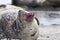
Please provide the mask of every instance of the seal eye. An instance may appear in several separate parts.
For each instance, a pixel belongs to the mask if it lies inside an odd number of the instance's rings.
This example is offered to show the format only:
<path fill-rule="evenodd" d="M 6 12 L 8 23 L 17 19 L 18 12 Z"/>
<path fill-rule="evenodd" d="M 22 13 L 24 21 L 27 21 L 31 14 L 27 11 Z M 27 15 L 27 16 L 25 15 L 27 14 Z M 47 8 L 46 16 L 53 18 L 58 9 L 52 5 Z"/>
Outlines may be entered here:
<path fill-rule="evenodd" d="M 35 17 L 36 20 L 38 25 L 40 24 L 38 18 Z"/>

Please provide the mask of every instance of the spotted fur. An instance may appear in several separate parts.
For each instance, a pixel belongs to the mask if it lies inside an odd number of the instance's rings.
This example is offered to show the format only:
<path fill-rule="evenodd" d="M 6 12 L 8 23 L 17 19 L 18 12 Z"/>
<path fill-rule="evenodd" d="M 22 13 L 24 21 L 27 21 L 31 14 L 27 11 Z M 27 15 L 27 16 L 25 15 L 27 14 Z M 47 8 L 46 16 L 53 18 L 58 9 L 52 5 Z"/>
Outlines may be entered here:
<path fill-rule="evenodd" d="M 4 8 L 0 9 L 1 10 L 0 13 L 0 26 L 2 29 L 7 39 L 8 38 L 15 38 L 13 39 L 17 38 L 21 40 L 36 40 L 38 36 L 38 25 L 36 20 L 33 15 L 29 21 L 26 21 L 25 19 L 25 15 L 23 14 L 27 14 L 31 12 L 26 11 L 23 9 L 15 6 L 9 5 L 8 5 Z"/>

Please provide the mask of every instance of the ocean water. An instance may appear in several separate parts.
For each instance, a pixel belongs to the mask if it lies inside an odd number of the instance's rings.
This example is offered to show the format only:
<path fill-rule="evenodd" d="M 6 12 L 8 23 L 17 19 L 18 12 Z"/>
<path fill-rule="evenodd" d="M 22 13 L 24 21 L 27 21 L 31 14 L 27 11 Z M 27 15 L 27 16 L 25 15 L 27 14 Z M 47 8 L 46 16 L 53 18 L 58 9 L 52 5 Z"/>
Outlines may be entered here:
<path fill-rule="evenodd" d="M 34 11 L 36 15 L 37 18 L 37 17 L 41 25 L 42 24 L 42 25 L 52 25 L 52 24 L 56 24 L 59 25 L 60 24 L 60 11 Z M 51 15 L 49 16 L 50 13 Z M 52 14 L 51 13 L 52 13 Z"/>
<path fill-rule="evenodd" d="M 60 11 L 48 11 L 44 13 L 41 13 L 45 15 L 40 15 L 43 16 L 40 19 L 40 23 L 44 25 L 51 25 L 51 24 L 60 24 Z M 51 15 L 49 16 L 50 13 Z M 52 14 L 51 13 L 52 13 Z"/>

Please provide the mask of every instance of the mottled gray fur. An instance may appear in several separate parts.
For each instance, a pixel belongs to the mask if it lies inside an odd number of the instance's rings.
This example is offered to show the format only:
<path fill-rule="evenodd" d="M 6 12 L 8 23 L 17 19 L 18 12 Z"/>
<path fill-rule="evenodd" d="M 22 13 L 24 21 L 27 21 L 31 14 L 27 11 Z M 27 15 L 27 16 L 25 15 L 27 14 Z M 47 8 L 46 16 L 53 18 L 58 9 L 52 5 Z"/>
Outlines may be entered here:
<path fill-rule="evenodd" d="M 7 7 L 7 5 L 5 9 L 4 7 L 2 11 L 0 11 L 0 29 L 1 27 L 3 34 L 4 32 L 5 38 L 11 38 L 23 40 L 37 40 L 38 36 L 38 25 L 36 20 L 33 16 L 29 22 L 24 19 L 25 18 L 23 14 L 26 13 L 30 13 L 20 8 L 19 10 L 18 7 L 13 6 L 13 9 L 10 5 L 8 9 Z"/>

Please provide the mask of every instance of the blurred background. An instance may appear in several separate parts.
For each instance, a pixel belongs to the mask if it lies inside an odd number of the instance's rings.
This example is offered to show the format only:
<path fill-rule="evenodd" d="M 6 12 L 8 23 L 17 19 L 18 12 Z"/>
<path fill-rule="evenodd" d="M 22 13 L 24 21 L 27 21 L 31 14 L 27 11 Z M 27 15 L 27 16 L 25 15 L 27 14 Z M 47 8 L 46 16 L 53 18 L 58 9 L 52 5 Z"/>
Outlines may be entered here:
<path fill-rule="evenodd" d="M 1 4 L 11 4 L 11 5 L 19 6 L 24 8 L 29 9 L 29 10 L 32 9 L 32 10 L 45 10 L 46 11 L 46 10 L 53 10 L 56 9 L 57 10 L 60 7 L 60 0 L 0 0 L 0 6 Z M 58 7 L 58 8 L 57 8 Z M 57 9 L 56 9 L 57 8 Z"/>
<path fill-rule="evenodd" d="M 18 6 L 20 6 L 21 8 L 21 6 L 30 10 L 30 9 L 35 10 L 46 10 L 44 11 L 49 10 L 55 10 L 57 8 L 55 7 L 60 7 L 59 3 L 60 5 L 60 0 L 12 0 L 12 4 Z"/>
<path fill-rule="evenodd" d="M 0 5 L 3 4 L 11 4 L 17 6 L 23 7 L 28 9 L 31 10 L 29 9 L 36 10 L 46 10 L 44 11 L 49 10 L 53 10 L 53 7 L 55 10 L 57 6 L 59 9 L 60 5 L 60 0 L 0 0 Z"/>

